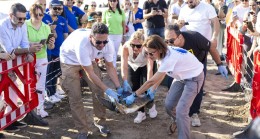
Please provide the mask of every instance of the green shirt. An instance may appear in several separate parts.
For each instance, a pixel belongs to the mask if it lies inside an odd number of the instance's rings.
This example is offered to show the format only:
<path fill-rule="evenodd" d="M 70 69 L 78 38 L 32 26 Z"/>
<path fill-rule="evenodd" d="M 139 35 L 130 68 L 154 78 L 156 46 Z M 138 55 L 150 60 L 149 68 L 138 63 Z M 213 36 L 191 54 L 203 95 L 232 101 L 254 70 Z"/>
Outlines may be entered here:
<path fill-rule="evenodd" d="M 39 30 L 36 30 L 32 25 L 31 20 L 27 20 L 26 22 L 27 28 L 28 38 L 29 42 L 39 42 L 43 39 L 47 39 L 49 34 L 51 33 L 51 30 L 49 26 L 42 22 L 41 26 Z M 47 58 L 47 45 L 44 45 L 40 51 L 36 53 L 36 58 L 39 59 L 43 58 Z"/>
<path fill-rule="evenodd" d="M 125 14 L 123 10 L 122 11 L 121 9 L 122 13 L 121 15 L 117 9 L 115 12 L 115 13 L 109 10 L 107 10 L 103 12 L 102 17 L 102 22 L 107 25 L 109 30 L 109 34 L 118 35 L 123 34 L 123 31 L 122 22 L 125 22 Z"/>

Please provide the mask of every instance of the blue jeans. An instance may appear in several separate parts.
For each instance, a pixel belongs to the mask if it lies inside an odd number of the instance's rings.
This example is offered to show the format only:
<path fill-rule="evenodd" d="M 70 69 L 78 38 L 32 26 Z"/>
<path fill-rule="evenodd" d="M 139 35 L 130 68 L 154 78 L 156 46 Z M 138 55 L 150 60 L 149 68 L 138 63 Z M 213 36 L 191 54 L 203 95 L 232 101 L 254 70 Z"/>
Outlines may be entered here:
<path fill-rule="evenodd" d="M 178 130 L 178 139 L 190 139 L 190 122 L 189 111 L 193 101 L 197 95 L 204 81 L 204 73 L 202 72 L 197 76 L 192 78 L 179 81 L 180 80 L 174 80 L 170 88 L 165 100 L 165 106 L 167 114 L 172 117 L 174 121 L 176 121 L 177 126 Z"/>
<path fill-rule="evenodd" d="M 163 27 L 161 28 L 147 28 L 147 35 L 149 36 L 154 35 L 158 35 L 164 39 L 165 35 L 164 37 L 165 28 Z"/>
<path fill-rule="evenodd" d="M 46 83 L 47 93 L 49 97 L 55 94 L 56 92 L 57 79 L 61 74 L 60 61 L 55 61 L 57 62 L 53 62 L 49 64 L 48 65 L 47 70 Z M 48 55 L 48 60 L 49 62 L 59 57 L 60 56 Z"/>

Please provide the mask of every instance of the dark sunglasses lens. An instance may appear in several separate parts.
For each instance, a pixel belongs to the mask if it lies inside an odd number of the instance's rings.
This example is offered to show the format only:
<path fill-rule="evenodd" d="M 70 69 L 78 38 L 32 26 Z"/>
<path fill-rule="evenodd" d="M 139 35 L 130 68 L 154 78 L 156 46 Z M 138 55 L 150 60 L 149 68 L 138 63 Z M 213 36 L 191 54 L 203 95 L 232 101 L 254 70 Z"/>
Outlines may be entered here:
<path fill-rule="evenodd" d="M 53 10 L 61 10 L 61 8 L 57 7 L 53 7 Z"/>
<path fill-rule="evenodd" d="M 170 40 L 165 40 L 165 43 L 169 44 L 173 44 L 174 42 L 174 40 L 172 39 L 168 39 Z"/>
<path fill-rule="evenodd" d="M 92 7 L 96 7 L 96 5 L 91 5 Z"/>
<path fill-rule="evenodd" d="M 139 2 L 134 2 L 134 4 L 139 4 Z"/>
<path fill-rule="evenodd" d="M 103 44 L 107 44 L 109 42 L 107 41 L 96 41 L 96 44 L 99 45 L 103 43 Z"/>
<path fill-rule="evenodd" d="M 27 19 L 25 18 L 18 18 L 19 21 L 25 21 Z"/>

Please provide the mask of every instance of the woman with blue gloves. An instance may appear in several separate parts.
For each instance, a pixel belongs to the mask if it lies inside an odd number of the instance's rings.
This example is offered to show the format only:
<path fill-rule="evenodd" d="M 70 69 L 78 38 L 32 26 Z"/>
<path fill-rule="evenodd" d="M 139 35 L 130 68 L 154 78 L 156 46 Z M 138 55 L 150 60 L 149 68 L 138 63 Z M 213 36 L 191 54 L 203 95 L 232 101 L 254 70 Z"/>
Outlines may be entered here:
<path fill-rule="evenodd" d="M 167 45 L 162 38 L 156 35 L 152 35 L 147 38 L 143 44 L 144 54 L 150 59 L 157 62 L 158 66 L 158 70 L 151 79 L 147 81 L 135 92 L 131 95 L 125 98 L 126 104 L 129 105 L 133 103 L 136 97 L 141 96 L 147 89 L 147 95 L 151 100 L 154 99 L 155 92 L 156 88 L 160 85 L 166 74 L 169 76 L 174 78 L 165 100 L 165 105 L 167 113 L 171 116 L 173 120 L 171 124 L 169 129 L 175 130 L 177 124 L 178 132 L 178 139 L 190 139 L 190 123 L 189 110 L 191 105 L 193 101 L 200 89 L 204 80 L 203 65 L 195 56 L 186 50 L 178 47 L 168 46 Z"/>
<path fill-rule="evenodd" d="M 132 34 L 130 39 L 124 44 L 122 52 L 121 67 L 121 73 L 123 81 L 123 88 L 124 92 L 129 92 L 136 91 L 146 80 L 151 78 L 153 74 L 153 62 L 152 60 L 147 58 L 144 54 L 144 49 L 143 51 L 142 45 L 144 41 L 143 30 L 141 29 L 139 30 L 138 30 Z M 139 109 L 137 117 L 134 119 L 134 123 L 140 123 L 147 118 L 145 112 L 144 107 L 140 109 Z M 151 118 L 155 118 L 157 116 L 157 112 L 154 105 L 153 100 L 150 102 L 145 106 L 149 108 L 149 115 Z M 132 82 L 132 87 L 128 84 L 128 79 Z"/>

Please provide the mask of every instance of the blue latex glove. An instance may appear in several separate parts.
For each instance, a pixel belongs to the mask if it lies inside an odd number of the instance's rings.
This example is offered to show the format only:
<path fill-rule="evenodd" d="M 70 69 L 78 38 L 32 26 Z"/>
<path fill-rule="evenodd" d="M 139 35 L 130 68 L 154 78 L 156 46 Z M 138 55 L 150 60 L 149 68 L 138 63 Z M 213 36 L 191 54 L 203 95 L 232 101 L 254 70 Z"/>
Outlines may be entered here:
<path fill-rule="evenodd" d="M 151 86 L 147 91 L 147 97 L 151 98 L 150 99 L 150 100 L 154 100 L 155 95 L 156 91 L 157 90 L 153 90 Z"/>
<path fill-rule="evenodd" d="M 122 96 L 123 92 L 124 91 L 122 87 L 118 87 L 120 88 L 117 88 L 117 94 L 120 96 Z"/>
<path fill-rule="evenodd" d="M 127 105 L 131 105 L 134 101 L 136 97 L 136 93 L 134 91 L 133 93 L 125 98 L 124 97 L 124 102 L 125 100 Z"/>
<path fill-rule="evenodd" d="M 219 67 L 218 65 L 218 70 L 221 74 L 222 76 L 228 78 L 228 72 L 226 66 L 222 65 L 220 65 Z"/>
<path fill-rule="evenodd" d="M 118 103 L 119 99 L 118 98 L 118 94 L 114 91 L 112 89 L 108 88 L 105 92 L 113 103 L 115 99 Z"/>
<path fill-rule="evenodd" d="M 127 80 L 126 79 L 123 83 L 123 91 L 126 92 L 132 92 L 132 89 Z"/>

